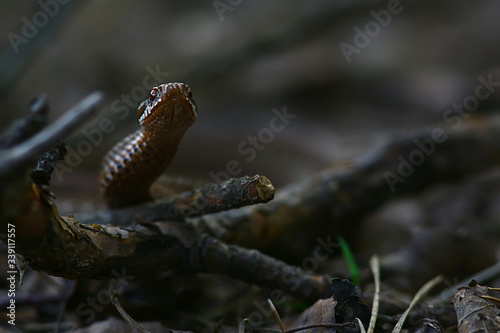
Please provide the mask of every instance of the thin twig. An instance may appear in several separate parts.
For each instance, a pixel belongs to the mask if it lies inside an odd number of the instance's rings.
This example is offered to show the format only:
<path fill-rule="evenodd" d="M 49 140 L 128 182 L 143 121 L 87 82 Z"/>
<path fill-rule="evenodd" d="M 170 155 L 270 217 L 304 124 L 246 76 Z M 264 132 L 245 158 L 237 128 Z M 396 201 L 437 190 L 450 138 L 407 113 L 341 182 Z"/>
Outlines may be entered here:
<path fill-rule="evenodd" d="M 453 286 L 446 289 L 428 302 L 432 305 L 449 301 L 456 292 L 459 287 L 466 285 L 468 285 L 470 281 L 475 280 L 480 284 L 484 283 L 500 275 L 500 262 L 498 262 L 493 265 L 469 277 L 464 279 Z"/>
<path fill-rule="evenodd" d="M 67 304 L 68 299 L 74 294 L 74 291 L 76 286 L 76 282 L 74 281 L 67 280 L 65 281 L 66 287 L 66 291 L 65 289 L 63 298 L 58 307 L 56 322 L 56 326 L 54 330 L 54 333 L 58 333 L 61 326 L 62 320 Z"/>
<path fill-rule="evenodd" d="M 284 324 L 278 312 L 273 303 L 270 299 L 267 299 L 267 301 L 275 317 L 282 332 L 283 333 L 287 332 L 286 331 Z"/>
<path fill-rule="evenodd" d="M 378 255 L 373 255 L 370 260 L 370 266 L 373 273 L 374 279 L 375 290 L 373 299 L 372 310 L 370 321 L 367 333 L 373 333 L 374 331 L 379 309 L 380 285 L 380 264 Z"/>
<path fill-rule="evenodd" d="M 359 318 L 355 318 L 359 326 L 360 332 L 361 333 L 366 333 L 366 331 L 361 320 Z"/>
<path fill-rule="evenodd" d="M 393 333 L 399 333 L 401 330 L 405 320 L 411 310 L 420 300 L 423 297 L 435 286 L 441 282 L 443 281 L 444 277 L 441 275 L 439 275 L 422 286 L 422 287 L 416 294 L 411 302 L 409 306 L 399 319 L 392 332 Z"/>
<path fill-rule="evenodd" d="M 110 288 L 111 301 L 116 308 L 120 314 L 125 320 L 126 322 L 140 332 L 145 333 L 152 333 L 146 329 L 134 320 L 123 308 L 118 298 L 117 291 L 112 288 Z"/>
<path fill-rule="evenodd" d="M 49 149 L 57 141 L 67 136 L 77 128 L 81 127 L 82 123 L 95 116 L 96 110 L 102 99 L 102 92 L 93 92 L 73 107 L 55 122 L 40 132 L 19 144 L 9 150 L 0 152 L 0 175 L 3 176 L 10 172 L 19 168 L 24 169 L 23 164 L 34 157 Z"/>
<path fill-rule="evenodd" d="M 29 109 L 30 112 L 21 118 L 14 120 L 0 136 L 0 149 L 6 149 L 14 146 L 25 140 L 41 130 L 41 129 L 47 125 L 48 121 L 49 106 L 48 105 L 48 100 L 47 95 L 43 94 L 36 97 L 30 102 Z"/>
<path fill-rule="evenodd" d="M 354 328 L 355 326 L 353 323 L 349 322 L 345 323 L 339 323 L 321 324 L 317 324 L 309 325 L 298 328 L 291 329 L 286 331 L 286 333 L 292 333 L 314 328 Z"/>

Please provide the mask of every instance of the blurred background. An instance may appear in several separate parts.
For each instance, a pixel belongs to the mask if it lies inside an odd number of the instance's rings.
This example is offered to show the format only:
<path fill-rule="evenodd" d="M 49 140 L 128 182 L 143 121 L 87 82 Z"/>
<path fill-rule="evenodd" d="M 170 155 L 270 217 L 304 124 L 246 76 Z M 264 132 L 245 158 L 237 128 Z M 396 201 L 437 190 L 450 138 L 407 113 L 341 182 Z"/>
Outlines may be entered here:
<path fill-rule="evenodd" d="M 136 107 L 154 84 L 177 81 L 189 84 L 199 107 L 199 119 L 186 135 L 176 158 L 166 173 L 194 178 L 204 182 L 211 181 L 210 173 L 225 170 L 228 161 L 236 160 L 242 169 L 239 175 L 261 173 L 270 178 L 276 186 L 284 185 L 339 161 L 358 156 L 396 132 L 403 132 L 442 122 L 444 111 L 474 92 L 478 76 L 498 72 L 500 22 L 496 19 L 500 3 L 493 1 L 481 1 L 470 8 L 465 1 L 438 4 L 428 1 L 401 1 L 391 14 L 388 10 L 389 1 L 312 1 L 293 3 L 282 1 L 265 2 L 253 1 L 173 2 L 141 1 L 69 1 L 65 3 L 53 0 L 39 3 L 5 1 L 1 3 L 0 24 L 4 37 L 1 44 L 0 113 L 3 127 L 24 113 L 31 98 L 41 93 L 49 95 L 54 120 L 90 92 L 100 89 L 106 95 L 98 118 L 84 126 L 87 134 L 99 129 L 99 118 L 112 119 L 113 129 L 110 133 L 94 134 L 91 153 L 78 154 L 83 158 L 53 184 L 54 188 L 77 185 L 82 194 L 97 193 L 96 172 L 101 158 L 110 147 L 137 128 Z M 275 108 L 281 110 L 297 116 L 261 148 L 249 163 L 250 154 L 239 154 L 238 146 L 268 126 Z M 77 144 L 87 137 L 80 131 L 66 141 L 78 153 Z M 498 102 L 499 94 L 494 94 L 480 105 L 479 110 L 488 110 Z M 369 33 L 359 38 L 358 31 Z"/>
<path fill-rule="evenodd" d="M 42 93 L 49 95 L 53 121 L 92 91 L 101 90 L 105 97 L 99 116 L 65 141 L 78 155 L 68 170 L 53 178 L 52 183 L 62 214 L 102 208 L 97 187 L 97 171 L 101 158 L 109 148 L 137 128 L 136 107 L 146 96 L 152 86 L 166 82 L 185 82 L 191 87 L 199 110 L 197 122 L 188 131 L 167 173 L 205 183 L 214 181 L 213 175 L 227 170 L 227 162 L 235 160 L 241 168 L 235 176 L 263 174 L 279 188 L 332 165 L 364 154 L 394 137 L 424 128 L 451 127 L 444 119 L 445 112 L 474 93 L 480 76 L 500 82 L 500 3 L 496 1 L 392 1 L 228 1 L 65 1 L 16 2 L 0 1 L 0 29 L 3 36 L 0 46 L 0 130 L 25 113 L 30 99 Z M 429 191 L 418 198 L 403 198 L 388 205 L 366 220 L 360 235 L 365 253 L 389 253 L 410 243 L 427 244 L 420 258 L 433 258 L 437 267 L 443 267 L 443 260 L 462 278 L 496 261 L 496 246 L 479 249 L 473 241 L 466 243 L 479 252 L 460 250 L 475 259 L 473 267 L 458 267 L 450 252 L 435 250 L 443 244 L 421 231 L 444 220 L 448 223 L 442 228 L 461 237 L 469 235 L 478 218 L 460 219 L 476 211 L 471 195 L 477 194 L 482 210 L 481 222 L 498 223 L 498 190 L 489 179 L 480 178 L 479 182 L 440 187 Z M 290 115 L 289 124 L 255 147 L 255 159 L 240 151 L 251 146 L 249 136 L 258 137 L 276 114 L 285 110 Z M 500 94 L 496 91 L 481 103 L 469 119 L 498 113 Z M 105 118 L 111 120 L 113 130 L 103 132 L 98 122 Z M 440 272 L 426 269 L 423 280 Z M 90 150 L 82 150 L 81 141 L 91 142 Z M 489 186 L 487 204 L 484 200 L 483 186 Z M 409 277 L 417 268 L 404 267 Z M 484 237 L 481 230 L 474 239 Z"/>

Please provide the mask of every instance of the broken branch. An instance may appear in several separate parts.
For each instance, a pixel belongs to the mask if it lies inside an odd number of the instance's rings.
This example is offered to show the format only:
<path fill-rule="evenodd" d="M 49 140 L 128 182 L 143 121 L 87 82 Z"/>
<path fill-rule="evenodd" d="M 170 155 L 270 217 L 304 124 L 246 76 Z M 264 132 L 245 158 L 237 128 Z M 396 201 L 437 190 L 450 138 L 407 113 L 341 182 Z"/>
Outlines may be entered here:
<path fill-rule="evenodd" d="M 170 200 L 161 200 L 156 202 L 120 209 L 108 210 L 87 214 L 77 214 L 80 223 L 111 224 L 118 225 L 126 225 L 134 223 L 138 221 L 184 221 L 185 218 L 198 216 L 242 207 L 259 203 L 266 203 L 273 199 L 274 195 L 274 188 L 270 181 L 264 176 L 258 175 L 251 177 L 247 176 L 239 178 L 233 178 L 218 184 L 209 184 L 201 188 L 186 192 L 179 195 Z"/>

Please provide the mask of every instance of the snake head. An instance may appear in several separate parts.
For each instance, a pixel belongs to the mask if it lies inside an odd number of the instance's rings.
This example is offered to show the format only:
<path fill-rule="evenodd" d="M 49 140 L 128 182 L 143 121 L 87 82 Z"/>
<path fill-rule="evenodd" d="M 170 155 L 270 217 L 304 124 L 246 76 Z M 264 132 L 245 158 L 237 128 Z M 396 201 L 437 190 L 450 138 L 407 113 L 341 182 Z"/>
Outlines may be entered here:
<path fill-rule="evenodd" d="M 188 85 L 181 83 L 168 83 L 152 88 L 148 99 L 141 103 L 138 109 L 138 117 L 140 125 L 144 127 L 161 125 L 160 126 L 168 128 L 172 126 L 181 127 L 188 127 L 193 124 L 197 117 L 197 108 L 196 104 L 192 98 L 192 92 Z"/>

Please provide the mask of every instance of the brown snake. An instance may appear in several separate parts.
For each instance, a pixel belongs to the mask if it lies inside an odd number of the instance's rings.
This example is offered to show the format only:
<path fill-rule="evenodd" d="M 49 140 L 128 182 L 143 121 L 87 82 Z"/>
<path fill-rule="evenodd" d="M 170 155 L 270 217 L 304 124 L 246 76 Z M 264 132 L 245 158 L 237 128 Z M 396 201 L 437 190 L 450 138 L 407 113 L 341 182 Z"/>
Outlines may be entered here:
<path fill-rule="evenodd" d="M 137 204 L 151 200 L 152 198 L 149 192 L 150 187 L 170 163 L 184 134 L 197 118 L 197 107 L 192 97 L 191 89 L 185 83 L 167 83 L 153 88 L 148 99 L 141 103 L 138 109 L 138 117 L 141 128 L 134 133 L 128 136 L 116 145 L 104 156 L 100 170 L 99 185 L 108 207 L 119 207 Z"/>

